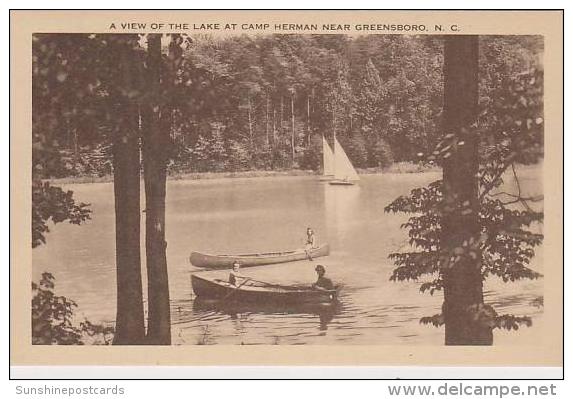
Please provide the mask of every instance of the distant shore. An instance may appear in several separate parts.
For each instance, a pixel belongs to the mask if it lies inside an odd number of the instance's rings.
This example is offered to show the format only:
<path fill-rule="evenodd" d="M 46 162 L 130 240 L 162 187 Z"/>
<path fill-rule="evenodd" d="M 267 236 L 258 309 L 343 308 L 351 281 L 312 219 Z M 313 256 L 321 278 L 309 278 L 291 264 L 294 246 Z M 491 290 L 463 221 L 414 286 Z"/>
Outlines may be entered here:
<path fill-rule="evenodd" d="M 251 178 L 287 176 L 308 176 L 319 175 L 320 173 L 312 170 L 292 169 L 286 170 L 258 170 L 227 172 L 172 172 L 168 174 L 167 180 L 202 180 L 236 178 Z M 386 174 L 436 172 L 440 170 L 438 167 L 427 166 L 408 162 L 399 162 L 385 168 L 357 168 L 357 172 L 362 175 L 373 174 Z M 53 184 L 75 184 L 104 183 L 113 181 L 113 175 L 105 175 L 103 176 L 74 176 L 59 178 L 45 179 Z"/>

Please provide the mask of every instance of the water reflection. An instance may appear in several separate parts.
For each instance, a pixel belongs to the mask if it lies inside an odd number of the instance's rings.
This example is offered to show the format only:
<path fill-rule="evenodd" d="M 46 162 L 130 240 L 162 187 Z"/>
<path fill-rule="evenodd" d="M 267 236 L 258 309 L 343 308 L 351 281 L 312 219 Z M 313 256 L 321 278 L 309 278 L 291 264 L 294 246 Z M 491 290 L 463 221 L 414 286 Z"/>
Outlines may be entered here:
<path fill-rule="evenodd" d="M 199 317 L 211 315 L 217 313 L 229 316 L 233 322 L 237 334 L 244 333 L 246 328 L 245 322 L 249 320 L 251 315 L 309 315 L 318 316 L 319 320 L 319 330 L 324 331 L 328 330 L 328 325 L 342 309 L 342 305 L 339 301 L 331 304 L 291 304 L 269 303 L 249 303 L 223 300 L 195 298 L 192 305 L 193 313 Z"/>
<path fill-rule="evenodd" d="M 347 238 L 347 234 L 352 231 L 352 227 L 358 218 L 357 211 L 359 210 L 360 186 L 335 186 L 324 183 L 324 204 L 326 224 L 329 239 L 337 241 L 331 241 L 335 247 L 339 240 L 343 241 Z"/>

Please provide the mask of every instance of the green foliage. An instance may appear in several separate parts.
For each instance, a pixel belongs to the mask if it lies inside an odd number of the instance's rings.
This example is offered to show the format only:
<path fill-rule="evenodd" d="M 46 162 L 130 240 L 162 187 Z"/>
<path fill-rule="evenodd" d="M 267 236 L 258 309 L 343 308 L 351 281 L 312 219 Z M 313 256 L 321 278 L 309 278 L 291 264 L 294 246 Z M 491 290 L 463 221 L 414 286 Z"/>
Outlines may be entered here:
<path fill-rule="evenodd" d="M 300 165 L 301 169 L 304 169 L 317 171 L 321 168 L 322 164 L 322 138 L 318 136 L 313 136 L 311 140 L 311 144 L 303 150 L 303 154 L 300 161 Z"/>
<path fill-rule="evenodd" d="M 382 82 L 378 71 L 371 59 L 369 59 L 366 65 L 363 79 L 360 85 L 360 89 L 356 99 L 356 113 L 361 124 L 361 129 L 365 135 L 370 136 L 378 130 L 382 129 L 384 122 L 384 101 L 387 95 L 386 90 Z"/>
<path fill-rule="evenodd" d="M 416 152 L 433 146 L 439 137 L 439 120 L 442 103 L 443 80 L 442 75 L 442 45 L 421 37 L 412 38 L 383 36 L 374 38 L 365 37 L 356 40 L 352 54 L 357 60 L 356 65 L 361 65 L 361 57 L 365 59 L 365 69 L 358 84 L 360 89 L 357 95 L 356 122 L 367 139 L 369 148 L 373 148 L 380 138 L 385 140 L 390 146 L 394 158 L 398 161 L 414 161 Z M 378 166 L 376 158 L 370 155 L 369 166 Z"/>
<path fill-rule="evenodd" d="M 432 316 L 428 316 L 420 318 L 420 323 L 423 324 L 428 325 L 432 325 L 435 327 L 439 327 L 445 324 L 444 318 L 442 314 L 440 313 L 441 314 L 436 314 Z"/>
<path fill-rule="evenodd" d="M 349 120 L 349 116 L 352 115 L 353 101 L 353 90 L 349 83 L 349 74 L 348 61 L 344 60 L 340 60 L 337 67 L 338 72 L 335 80 L 331 82 L 328 88 L 329 92 L 328 96 L 328 100 L 326 104 L 326 110 L 331 116 L 330 120 L 331 128 L 330 130 L 338 133 L 341 132 L 347 132 L 347 124 Z"/>
<path fill-rule="evenodd" d="M 59 156 L 64 168 L 67 169 L 65 175 L 102 177 L 111 175 L 113 171 L 112 158 L 112 148 L 109 142 L 96 143 L 93 147 L 87 146 L 77 148 L 77 151 L 66 149 L 59 151 Z"/>
<path fill-rule="evenodd" d="M 72 224 L 79 224 L 89 219 L 91 211 L 88 208 L 89 204 L 82 203 L 76 204 L 74 200 L 72 191 L 65 191 L 58 187 L 51 186 L 49 182 L 34 181 L 32 188 L 32 247 L 34 248 L 46 242 L 45 234 L 49 232 L 48 222 L 59 223 L 66 221 Z"/>
<path fill-rule="evenodd" d="M 497 315 L 494 319 L 494 327 L 496 328 L 510 330 L 518 330 L 520 326 L 530 327 L 532 324 L 531 318 L 523 316 L 507 315 Z"/>
<path fill-rule="evenodd" d="M 270 161 L 272 149 L 270 145 L 261 144 L 253 149 L 251 159 L 252 157 L 251 167 L 248 169 L 263 170 L 268 170 L 273 168 Z"/>
<path fill-rule="evenodd" d="M 483 201 L 480 215 L 481 223 L 484 227 L 480 246 L 483 250 L 483 260 L 485 267 L 483 271 L 484 278 L 490 274 L 498 276 L 506 282 L 525 278 L 534 279 L 542 276 L 528 267 L 530 261 L 534 254 L 534 248 L 542 243 L 543 235 L 527 230 L 535 223 L 543 222 L 543 213 L 526 210 L 515 210 L 509 209 L 499 200 L 491 200 L 486 197 Z"/>
<path fill-rule="evenodd" d="M 47 221 L 59 223 L 67 220 L 71 223 L 78 224 L 90 218 L 87 204 L 76 204 L 71 191 L 64 191 L 47 183 L 43 179 L 73 175 L 101 175 L 111 172 L 111 152 L 109 144 L 112 135 L 117 134 L 122 118 L 132 118 L 132 115 L 117 115 L 117 104 L 126 101 L 139 101 L 141 94 L 140 88 L 146 84 L 139 70 L 121 71 L 117 69 L 117 60 L 122 57 L 142 58 L 138 35 L 35 34 L 32 39 L 32 180 L 32 246 L 36 247 L 45 241 L 45 234 L 49 231 Z M 125 75 L 130 75 L 129 82 L 125 82 Z"/>
<path fill-rule="evenodd" d="M 463 215 L 472 212 L 469 203 L 448 204 L 443 201 L 442 181 L 437 181 L 426 187 L 413 189 L 409 195 L 399 197 L 385 208 L 386 212 L 414 213 L 402 227 L 408 230 L 409 242 L 414 251 L 390 254 L 396 266 L 391 277 L 392 281 L 417 280 L 428 275 L 433 279 L 422 283 L 419 290 L 432 293 L 443 288 L 442 273 L 465 259 L 475 262 L 480 265 L 482 277 L 497 276 L 506 282 L 524 279 L 536 279 L 542 275 L 528 267 L 537 247 L 542 243 L 543 235 L 536 232 L 538 224 L 543 222 L 543 212 L 532 209 L 531 202 L 541 201 L 542 197 L 528 197 L 522 192 L 515 163 L 534 163 L 542 156 L 543 150 L 542 86 L 543 78 L 542 70 L 534 69 L 519 74 L 502 76 L 495 86 L 489 88 L 491 93 L 496 92 L 498 97 L 484 102 L 479 120 L 465 134 L 478 134 L 480 154 L 478 207 L 480 231 L 478 235 L 469 238 L 453 249 L 445 249 L 440 245 L 442 216 L 447 213 L 458 212 Z M 493 328 L 516 329 L 521 325 L 530 326 L 532 321 L 527 317 L 519 317 L 512 315 L 499 315 L 487 304 L 475 310 L 475 316 Z M 440 163 L 465 143 L 459 136 L 448 134 L 437 146 L 435 151 L 426 158 Z M 438 326 L 444 323 L 441 314 L 421 319 L 423 323 Z M 504 183 L 512 183 L 517 187 L 517 193 L 504 192 Z"/>
<path fill-rule="evenodd" d="M 370 158 L 372 159 L 375 166 L 380 167 L 388 167 L 394 163 L 394 157 L 390 146 L 387 141 L 382 138 L 379 138 L 372 149 L 372 153 Z"/>
<path fill-rule="evenodd" d="M 113 328 L 93 324 L 86 320 L 78 326 L 73 324 L 74 310 L 77 306 L 75 302 L 65 297 L 54 295 L 54 277 L 49 273 L 43 273 L 39 283 L 32 283 L 32 345 L 84 345 L 87 341 L 92 343 L 97 342 L 110 344 Z"/>
<path fill-rule="evenodd" d="M 396 99 L 386 94 L 401 66 L 408 69 L 409 79 L 417 84 L 418 91 L 409 91 L 407 103 L 421 97 L 420 91 L 429 92 L 422 83 L 439 81 L 439 73 L 432 65 L 436 47 L 429 47 L 420 39 L 389 38 L 375 35 L 359 39 L 336 35 L 329 37 L 297 35 L 270 35 L 255 37 L 245 35 L 222 39 L 200 36 L 189 39 L 179 38 L 174 45 L 183 57 L 176 63 L 166 62 L 166 76 L 173 77 L 162 94 L 159 102 L 168 104 L 173 111 L 171 132 L 174 142 L 170 171 L 204 171 L 231 170 L 235 164 L 240 169 L 280 169 L 292 167 L 292 123 L 291 98 L 294 106 L 295 132 L 295 165 L 303 165 L 311 141 L 308 136 L 330 135 L 335 129 L 349 140 L 352 125 L 358 127 L 368 149 L 372 148 L 380 137 L 394 146 L 387 134 L 411 136 L 429 136 L 437 134 L 431 125 L 421 133 L 405 123 L 401 129 L 389 129 L 387 114 L 396 109 Z M 47 178 L 110 173 L 111 157 L 88 158 L 109 143 L 119 124 L 113 111 L 117 103 L 127 101 L 143 103 L 148 82 L 143 78 L 145 50 L 141 38 L 136 35 L 37 34 L 33 42 L 33 103 L 35 175 Z M 225 162 L 223 149 L 229 150 L 233 143 L 243 143 L 250 157 L 247 167 L 243 162 Z M 122 55 L 134 60 L 133 80 L 128 86 L 115 66 Z M 427 119 L 428 114 L 417 112 L 424 107 L 421 100 L 401 113 L 412 112 Z M 211 124 L 222 124 L 221 137 L 213 137 Z M 362 165 L 362 150 L 349 155 L 352 161 Z M 412 65 L 423 65 L 431 77 L 421 75 Z M 365 166 L 374 166 L 375 160 L 369 155 Z M 396 159 L 408 158 L 398 151 Z M 347 54 L 359 55 L 350 62 Z M 438 96 L 431 103 L 440 105 Z M 217 161 L 206 161 L 213 154 Z M 385 57 L 393 57 L 390 64 Z"/>
<path fill-rule="evenodd" d="M 474 317 L 491 328 L 496 328 L 508 330 L 518 330 L 520 326 L 530 327 L 533 323 L 529 317 L 523 317 L 511 315 L 500 315 L 490 306 L 481 304 L 480 306 L 476 306 L 473 310 Z M 427 317 L 423 317 L 419 320 L 421 324 L 430 325 L 437 327 L 444 325 L 444 318 L 441 313 Z"/>
<path fill-rule="evenodd" d="M 244 143 L 237 141 L 231 141 L 229 148 L 229 168 L 233 171 L 240 171 L 249 169 L 251 160 L 250 154 L 248 150 L 248 146 Z"/>
<path fill-rule="evenodd" d="M 32 71 L 32 99 L 33 105 L 32 120 L 34 177 L 45 178 L 68 176 L 77 173 L 92 173 L 77 167 L 84 162 L 83 157 L 92 150 L 98 151 L 109 145 L 109 140 L 121 124 L 118 119 L 132 116 L 118 115 L 115 111 L 119 102 L 141 100 L 142 89 L 146 83 L 140 70 L 129 71 L 132 82 L 125 82 L 125 77 L 117 67 L 117 60 L 123 56 L 141 60 L 143 55 L 138 35 L 34 34 L 32 45 L 33 60 Z M 104 152 L 106 160 L 111 161 L 111 154 Z M 143 61 L 139 66 L 143 69 Z"/>
<path fill-rule="evenodd" d="M 200 172 L 213 171 L 222 171 L 226 169 L 227 153 L 223 136 L 223 132 L 225 128 L 221 123 L 210 123 L 211 128 L 210 135 L 206 136 L 201 135 L 198 139 L 191 151 L 194 166 L 196 170 Z"/>
<path fill-rule="evenodd" d="M 443 51 L 440 39 L 419 36 L 367 35 L 355 38 L 338 35 L 269 35 L 254 37 L 245 35 L 221 39 L 205 36 L 176 40 L 173 45 L 183 56 L 177 63 L 166 62 L 168 77 L 173 77 L 159 100 L 172 108 L 171 135 L 174 141 L 170 171 L 214 171 L 238 169 L 280 169 L 292 167 L 290 139 L 292 135 L 291 98 L 294 102 L 296 165 L 308 164 L 310 141 L 306 135 L 331 137 L 334 130 L 344 144 L 352 146 L 351 138 L 358 132 L 364 140 L 368 153 L 365 165 L 360 142 L 354 143 L 357 151 L 348 151 L 351 162 L 364 167 L 386 166 L 393 161 L 419 161 L 418 153 L 434 147 L 441 138 L 442 76 Z M 35 176 L 47 178 L 74 175 L 99 175 L 110 172 L 111 157 L 84 160 L 100 148 L 105 148 L 118 124 L 113 112 L 117 103 L 123 101 L 143 102 L 147 82 L 137 76 L 145 76 L 144 50 L 137 35 L 34 34 L 33 49 L 33 119 Z M 504 102 L 503 81 L 536 64 L 541 43 L 538 37 L 492 37 L 482 39 L 482 60 L 480 94 L 484 109 L 496 109 Z M 132 72 L 133 80 L 128 88 L 115 66 L 122 53 L 135 60 L 140 70 Z M 234 142 L 244 145 L 250 159 L 230 162 L 225 157 Z M 481 126 L 498 126 L 493 131 L 502 133 L 501 123 L 484 114 L 480 119 Z M 212 133 L 212 124 L 224 126 L 217 138 Z M 530 143 L 539 151 L 543 143 Z M 216 160 L 206 161 L 212 155 Z"/>
<path fill-rule="evenodd" d="M 359 133 L 354 133 L 351 137 L 341 140 L 341 144 L 345 150 L 345 151 L 355 167 L 363 168 L 368 166 L 368 155 L 367 144 L 365 138 Z"/>

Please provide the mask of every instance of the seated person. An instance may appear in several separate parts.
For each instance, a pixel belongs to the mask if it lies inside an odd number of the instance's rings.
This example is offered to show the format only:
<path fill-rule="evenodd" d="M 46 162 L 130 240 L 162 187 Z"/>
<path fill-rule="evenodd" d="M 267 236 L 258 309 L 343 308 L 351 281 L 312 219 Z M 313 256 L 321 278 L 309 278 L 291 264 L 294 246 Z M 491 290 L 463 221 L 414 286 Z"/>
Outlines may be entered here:
<path fill-rule="evenodd" d="M 243 284 L 250 279 L 244 276 L 240 273 L 240 263 L 236 260 L 233 264 L 233 268 L 230 273 L 229 276 L 229 282 L 231 285 L 238 286 Z"/>
<path fill-rule="evenodd" d="M 318 277 L 317 281 L 312 286 L 312 288 L 320 290 L 334 290 L 335 288 L 333 282 L 329 278 L 325 277 L 325 270 L 324 266 L 320 265 L 317 265 L 315 269 L 317 273 Z"/>
<path fill-rule="evenodd" d="M 305 248 L 307 251 L 312 249 L 315 248 L 316 248 L 316 239 L 314 233 L 314 231 L 309 227 L 308 226 L 306 233 L 307 236 L 305 244 Z"/>

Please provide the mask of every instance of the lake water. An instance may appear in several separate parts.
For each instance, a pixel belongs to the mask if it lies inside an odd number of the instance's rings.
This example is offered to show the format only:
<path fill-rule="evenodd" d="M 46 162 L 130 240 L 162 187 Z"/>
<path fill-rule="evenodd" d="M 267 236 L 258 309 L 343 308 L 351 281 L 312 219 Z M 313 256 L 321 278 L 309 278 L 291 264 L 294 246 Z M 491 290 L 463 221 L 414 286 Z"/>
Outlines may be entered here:
<path fill-rule="evenodd" d="M 442 297 L 439 292 L 435 296 L 419 293 L 419 282 L 389 282 L 393 266 L 387 254 L 408 248 L 406 231 L 399 228 L 408 216 L 383 213 L 384 207 L 396 197 L 440 177 L 438 173 L 364 175 L 359 185 L 351 187 L 331 186 L 318 180 L 316 176 L 169 181 L 167 189 L 167 253 L 172 304 L 173 340 L 174 344 L 318 344 L 443 345 L 443 329 L 420 325 L 419 318 L 440 312 Z M 330 315 L 270 308 L 222 309 L 194 299 L 189 275 L 201 271 L 188 263 L 190 251 L 213 253 L 243 253 L 294 249 L 303 246 L 306 226 L 313 226 L 319 243 L 328 242 L 331 246 L 331 255 L 320 259 L 242 269 L 244 274 L 259 280 L 280 283 L 310 283 L 316 280 L 314 267 L 318 262 L 326 266 L 328 278 L 345 285 L 341 295 L 341 305 Z M 33 278 L 37 281 L 42 271 L 50 271 L 56 278 L 56 292 L 78 302 L 78 317 L 113 325 L 116 301 L 113 185 L 108 183 L 65 185 L 74 192 L 76 200 L 91 203 L 92 220 L 81 226 L 62 224 L 50 227 L 47 244 L 33 250 Z M 531 316 L 535 325 L 511 333 L 496 331 L 494 343 L 498 345 L 518 345 L 541 335 L 544 310 L 531 303 L 543 293 L 543 280 L 527 281 L 506 284 L 496 279 L 486 281 L 486 301 L 493 304 L 499 312 Z M 533 174 L 522 179 L 522 190 L 541 193 L 539 179 Z M 532 266 L 543 273 L 542 252 L 538 251 Z M 211 272 L 226 278 L 226 271 Z"/>

